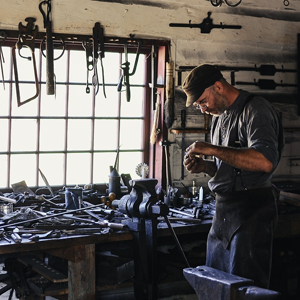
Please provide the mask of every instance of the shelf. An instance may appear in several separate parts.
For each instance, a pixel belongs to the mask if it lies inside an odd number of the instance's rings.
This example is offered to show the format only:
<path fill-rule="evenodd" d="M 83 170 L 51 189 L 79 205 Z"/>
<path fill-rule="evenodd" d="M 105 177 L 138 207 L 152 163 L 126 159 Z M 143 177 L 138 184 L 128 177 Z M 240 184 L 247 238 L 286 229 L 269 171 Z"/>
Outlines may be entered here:
<path fill-rule="evenodd" d="M 170 132 L 175 134 L 190 133 L 210 133 L 210 129 L 198 128 L 188 128 L 184 129 L 178 128 L 172 128 L 171 127 Z M 284 128 L 284 132 L 299 132 L 300 130 L 300 128 Z"/>
<path fill-rule="evenodd" d="M 183 129 L 181 128 L 175 129 L 177 128 L 172 128 L 171 127 L 170 132 L 175 134 L 190 133 L 210 133 L 210 129 L 198 128 L 187 128 Z"/>

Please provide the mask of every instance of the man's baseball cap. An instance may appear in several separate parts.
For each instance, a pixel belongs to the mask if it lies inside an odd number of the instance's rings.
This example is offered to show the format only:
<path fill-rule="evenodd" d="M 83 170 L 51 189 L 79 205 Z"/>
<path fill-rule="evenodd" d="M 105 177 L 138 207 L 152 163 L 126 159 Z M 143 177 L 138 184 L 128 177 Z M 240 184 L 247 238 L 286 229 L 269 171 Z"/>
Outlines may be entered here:
<path fill-rule="evenodd" d="M 205 89 L 213 85 L 217 81 L 223 78 L 223 76 L 219 70 L 215 66 L 207 64 L 203 64 L 194 68 L 188 75 L 184 81 L 182 87 L 187 96 L 186 107 L 190 106 L 193 103 L 201 96 Z"/>

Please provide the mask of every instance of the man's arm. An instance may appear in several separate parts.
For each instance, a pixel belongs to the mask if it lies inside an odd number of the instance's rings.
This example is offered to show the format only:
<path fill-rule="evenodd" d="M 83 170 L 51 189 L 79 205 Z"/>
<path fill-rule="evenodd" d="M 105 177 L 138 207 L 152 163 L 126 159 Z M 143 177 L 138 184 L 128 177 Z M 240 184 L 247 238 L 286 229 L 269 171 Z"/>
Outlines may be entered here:
<path fill-rule="evenodd" d="M 204 142 L 195 142 L 187 148 L 187 153 L 190 157 L 194 157 L 196 155 L 203 155 L 214 156 L 218 158 L 228 164 L 236 168 L 248 171 L 263 172 L 269 172 L 273 169 L 273 164 L 262 154 L 254 149 L 250 148 L 247 149 L 243 148 L 237 148 L 218 146 L 214 145 Z"/>

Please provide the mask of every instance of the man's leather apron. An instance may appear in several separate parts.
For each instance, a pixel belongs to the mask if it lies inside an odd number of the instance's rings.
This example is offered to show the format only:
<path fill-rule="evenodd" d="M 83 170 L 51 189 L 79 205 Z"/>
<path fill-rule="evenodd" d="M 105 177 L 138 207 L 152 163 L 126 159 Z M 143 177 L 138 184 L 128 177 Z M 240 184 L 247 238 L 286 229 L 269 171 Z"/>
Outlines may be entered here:
<path fill-rule="evenodd" d="M 207 247 L 207 266 L 222 270 L 229 273 L 254 280 L 256 285 L 267 288 L 269 284 L 269 280 L 271 264 L 273 232 L 277 221 L 277 210 L 276 203 L 272 188 L 270 187 L 230 193 L 231 194 L 216 195 L 216 211 L 211 229 L 209 233 Z"/>

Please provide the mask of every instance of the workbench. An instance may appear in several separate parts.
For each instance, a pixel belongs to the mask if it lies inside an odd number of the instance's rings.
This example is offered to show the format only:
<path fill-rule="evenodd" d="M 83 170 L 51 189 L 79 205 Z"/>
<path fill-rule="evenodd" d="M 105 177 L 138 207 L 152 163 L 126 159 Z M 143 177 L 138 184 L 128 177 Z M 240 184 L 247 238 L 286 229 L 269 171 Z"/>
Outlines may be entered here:
<path fill-rule="evenodd" d="M 9 244 L 6 240 L 1 240 L 0 245 L 0 255 L 12 257 L 13 256 L 19 257 L 29 255 L 35 255 L 39 256 L 43 252 L 68 260 L 68 299 L 84 300 L 95 299 L 96 290 L 95 283 L 95 244 L 128 240 L 132 240 L 132 234 L 129 232 L 116 232 L 116 233 L 73 236 L 41 240 L 35 243 L 22 237 L 22 243 L 13 243 Z M 32 298 L 25 298 L 28 299 L 44 299 L 44 296 L 39 297 L 36 295 L 32 295 Z"/>
<path fill-rule="evenodd" d="M 68 289 L 64 292 L 68 294 L 68 299 L 84 300 L 95 299 L 96 293 L 95 256 L 95 246 L 99 244 L 115 242 L 129 241 L 133 240 L 133 234 L 129 231 L 123 231 L 115 232 L 104 234 L 100 234 L 71 236 L 41 240 L 36 242 L 33 242 L 23 237 L 22 243 L 9 243 L 4 240 L 0 240 L 0 256 L 10 256 L 20 257 L 30 255 L 37 255 L 45 253 L 64 259 L 68 260 Z M 277 228 L 275 234 L 276 239 L 294 236 L 300 236 L 300 213 L 280 215 Z M 194 235 L 196 240 L 198 237 L 197 233 L 207 234 L 211 225 L 211 220 L 206 220 L 201 223 L 192 224 L 172 223 L 176 235 Z M 171 235 L 170 230 L 164 222 L 158 223 L 158 237 L 166 237 Z M 44 299 L 44 295 L 33 295 L 25 299 Z"/>

